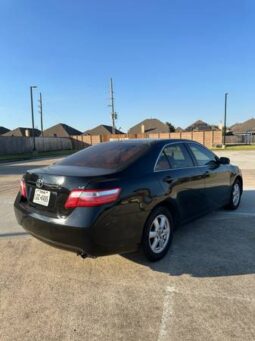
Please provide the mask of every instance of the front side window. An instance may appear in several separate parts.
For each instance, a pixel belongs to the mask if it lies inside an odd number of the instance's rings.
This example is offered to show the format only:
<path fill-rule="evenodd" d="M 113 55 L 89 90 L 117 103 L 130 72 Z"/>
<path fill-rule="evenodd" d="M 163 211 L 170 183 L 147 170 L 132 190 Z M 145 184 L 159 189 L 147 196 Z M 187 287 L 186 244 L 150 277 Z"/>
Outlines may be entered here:
<path fill-rule="evenodd" d="M 215 161 L 216 159 L 215 155 L 210 151 L 202 146 L 201 146 L 198 144 L 189 144 L 191 150 L 197 162 L 198 166 L 206 166 L 211 161 Z"/>
<path fill-rule="evenodd" d="M 161 153 L 156 166 L 154 170 L 159 170 L 174 169 L 181 168 L 194 167 L 193 162 L 184 145 L 182 144 L 172 144 L 174 145 L 169 145 L 166 147 L 164 149 Z"/>

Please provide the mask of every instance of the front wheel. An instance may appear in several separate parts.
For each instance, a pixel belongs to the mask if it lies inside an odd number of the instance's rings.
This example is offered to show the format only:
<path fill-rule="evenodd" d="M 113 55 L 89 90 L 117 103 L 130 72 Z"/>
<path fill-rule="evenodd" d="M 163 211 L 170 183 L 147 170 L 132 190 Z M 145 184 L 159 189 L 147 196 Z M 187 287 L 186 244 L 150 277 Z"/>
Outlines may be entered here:
<path fill-rule="evenodd" d="M 173 220 L 170 212 L 167 208 L 163 207 L 158 207 L 152 212 L 147 221 L 145 225 L 142 243 L 144 253 L 147 258 L 151 261 L 155 261 L 159 260 L 164 257 L 168 250 L 170 246 L 172 240 L 173 234 Z"/>
<path fill-rule="evenodd" d="M 232 210 L 233 210 L 237 209 L 239 205 L 241 200 L 242 188 L 241 183 L 239 179 L 236 179 L 232 187 L 230 201 L 226 208 Z"/>

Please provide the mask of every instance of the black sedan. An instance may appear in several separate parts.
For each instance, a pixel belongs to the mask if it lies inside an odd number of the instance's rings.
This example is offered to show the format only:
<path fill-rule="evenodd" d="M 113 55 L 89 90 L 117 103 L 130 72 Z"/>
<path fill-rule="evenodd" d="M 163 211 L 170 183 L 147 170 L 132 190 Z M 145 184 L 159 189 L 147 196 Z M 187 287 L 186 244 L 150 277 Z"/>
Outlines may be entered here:
<path fill-rule="evenodd" d="M 82 150 L 48 167 L 27 171 L 21 181 L 21 187 L 14 204 L 17 221 L 35 237 L 51 245 L 76 252 L 83 257 L 132 252 L 141 246 L 148 259 L 152 261 L 158 260 L 166 254 L 171 244 L 174 228 L 220 207 L 235 209 L 239 206 L 243 187 L 242 175 L 238 167 L 230 164 L 229 158 L 219 158 L 212 152 L 199 143 L 188 140 L 136 140 L 102 143 Z"/>

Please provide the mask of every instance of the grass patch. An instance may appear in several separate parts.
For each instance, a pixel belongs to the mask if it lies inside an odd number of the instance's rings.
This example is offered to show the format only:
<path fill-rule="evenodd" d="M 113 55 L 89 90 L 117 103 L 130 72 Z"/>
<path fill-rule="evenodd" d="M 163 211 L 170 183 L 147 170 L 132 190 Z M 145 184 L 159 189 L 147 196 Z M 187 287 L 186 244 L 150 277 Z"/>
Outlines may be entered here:
<path fill-rule="evenodd" d="M 40 158 L 53 157 L 57 157 L 66 156 L 71 154 L 75 152 L 75 150 L 61 150 L 57 151 L 53 151 L 41 152 L 30 153 L 14 154 L 0 155 L 0 162 L 17 161 L 27 160 Z"/>
<path fill-rule="evenodd" d="M 222 150 L 225 151 L 223 150 L 229 151 L 233 150 L 234 151 L 242 151 L 251 150 L 255 150 L 255 145 L 229 145 L 231 146 L 226 146 L 226 148 L 225 149 L 219 148 L 212 148 L 212 150 L 218 151 Z"/>

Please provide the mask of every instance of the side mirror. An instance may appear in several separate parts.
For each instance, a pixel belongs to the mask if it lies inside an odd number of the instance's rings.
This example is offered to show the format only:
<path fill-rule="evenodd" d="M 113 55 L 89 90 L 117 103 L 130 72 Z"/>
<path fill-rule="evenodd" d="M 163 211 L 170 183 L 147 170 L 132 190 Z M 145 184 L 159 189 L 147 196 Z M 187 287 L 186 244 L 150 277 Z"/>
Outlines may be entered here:
<path fill-rule="evenodd" d="M 230 159 L 226 157 L 220 157 L 218 161 L 219 163 L 223 165 L 230 164 Z"/>

